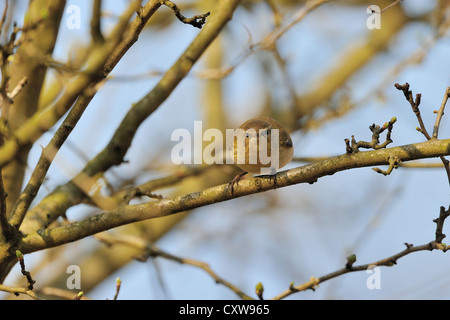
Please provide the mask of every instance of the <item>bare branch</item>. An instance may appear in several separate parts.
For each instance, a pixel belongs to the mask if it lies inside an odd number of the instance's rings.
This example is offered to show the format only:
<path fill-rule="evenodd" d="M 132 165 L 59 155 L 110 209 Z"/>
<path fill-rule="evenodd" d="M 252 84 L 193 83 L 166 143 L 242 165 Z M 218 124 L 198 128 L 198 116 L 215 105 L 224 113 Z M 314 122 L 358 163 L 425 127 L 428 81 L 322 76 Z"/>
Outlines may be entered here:
<path fill-rule="evenodd" d="M 360 141 L 356 142 L 354 136 L 352 136 L 351 145 L 349 140 L 345 138 L 346 148 L 346 152 L 350 154 L 350 153 L 354 153 L 359 152 L 359 148 L 364 148 L 369 149 L 371 148 L 375 150 L 384 148 L 388 145 L 394 141 L 391 138 L 391 134 L 394 124 L 397 120 L 394 116 L 390 121 L 386 123 L 381 127 L 377 125 L 373 124 L 369 128 L 372 132 L 372 142 Z M 380 144 L 379 138 L 381 133 L 388 129 L 385 142 Z"/>
<path fill-rule="evenodd" d="M 389 157 L 389 168 L 385 171 L 378 168 L 373 168 L 374 171 L 381 174 L 385 175 L 385 176 L 390 174 L 393 170 L 398 168 L 398 163 L 399 165 L 400 160 L 394 156 L 395 157 Z"/>
<path fill-rule="evenodd" d="M 95 42 L 100 43 L 104 42 L 104 38 L 101 29 L 101 12 L 102 0 L 94 0 L 92 6 L 93 4 L 92 16 L 90 24 L 91 28 L 91 33 L 92 41 Z"/>
<path fill-rule="evenodd" d="M 34 284 L 36 281 L 32 279 L 31 274 L 30 272 L 26 270 L 25 266 L 24 257 L 20 250 L 16 250 L 16 256 L 20 264 L 21 269 L 21 273 L 25 276 L 28 282 L 28 288 L 29 290 L 33 290 L 34 286 Z"/>
<path fill-rule="evenodd" d="M 429 169 L 433 169 L 442 168 L 445 166 L 440 162 L 427 162 L 413 161 L 409 161 L 411 162 L 403 163 L 398 163 L 398 166 L 404 168 L 408 168 L 415 169 L 413 168 Z M 294 157 L 291 162 L 308 163 L 322 161 L 331 157 L 332 156 L 307 156 L 303 157 Z"/>
<path fill-rule="evenodd" d="M 153 201 L 143 204 L 125 206 L 90 217 L 78 222 L 74 222 L 64 226 L 31 233 L 19 240 L 18 247 L 21 251 L 27 253 L 64 244 L 116 227 L 133 222 L 165 216 L 248 195 L 301 183 L 314 183 L 321 177 L 329 175 L 352 168 L 382 165 L 388 164 L 389 157 L 396 157 L 402 161 L 407 161 L 425 158 L 437 157 L 449 154 L 450 146 L 450 139 L 444 140 L 433 140 L 410 145 L 342 155 L 300 167 L 277 173 L 274 178 L 269 179 L 262 177 L 256 177 L 246 180 L 235 186 L 232 194 L 229 184 L 225 184 L 194 193 L 183 195 L 173 199 L 165 199 L 157 201 Z"/>
<path fill-rule="evenodd" d="M 395 85 L 396 89 L 402 91 L 406 99 L 410 104 L 412 109 L 416 116 L 420 126 L 420 127 L 416 129 L 420 132 L 430 141 L 431 137 L 427 131 L 422 119 L 419 107 L 421 100 L 421 94 L 416 94 L 416 98 L 414 100 L 411 89 L 409 91 L 410 86 L 408 82 L 403 85 L 399 85 L 397 82 Z"/>
<path fill-rule="evenodd" d="M 449 210 L 445 210 L 445 208 L 441 206 L 440 209 L 440 214 L 438 218 L 432 221 L 436 223 L 435 241 L 438 243 L 442 243 L 442 240 L 446 237 L 444 233 L 443 235 L 443 227 L 445 219 L 450 215 L 450 208 Z"/>
<path fill-rule="evenodd" d="M 404 95 L 406 99 L 410 104 L 418 120 L 420 127 L 416 128 L 419 132 L 421 132 L 428 140 L 433 139 L 428 133 L 423 122 L 420 112 L 419 107 L 421 99 L 421 94 L 417 94 L 415 100 L 413 99 L 412 95 L 412 91 L 409 90 L 410 87 L 408 83 L 403 84 L 405 85 L 400 85 L 396 82 L 395 86 L 397 89 L 403 91 Z M 449 88 L 447 88 L 443 101 L 437 117 L 435 126 L 433 131 L 433 138 L 438 138 L 437 137 L 438 130 L 441 118 L 442 118 L 446 102 L 447 102 L 449 93 Z M 449 184 L 450 184 L 450 170 L 449 161 L 443 156 L 439 156 L 442 162 L 446 171 Z"/>
<path fill-rule="evenodd" d="M 444 114 L 444 110 L 448 100 L 450 96 L 450 87 L 447 87 L 446 90 L 444 97 L 439 110 L 435 113 L 437 113 L 436 122 L 433 131 L 433 138 L 437 138 L 438 137 L 438 133 L 441 120 Z"/>
<path fill-rule="evenodd" d="M 5 0 L 5 5 L 1 20 L 0 21 L 0 34 L 2 34 L 3 30 L 3 26 L 6 20 L 8 8 L 8 0 Z"/>
<path fill-rule="evenodd" d="M 20 294 L 25 294 L 36 300 L 43 300 L 37 296 L 33 291 L 27 288 L 17 287 L 11 287 L 0 284 L 0 291 L 11 293 L 16 295 L 16 296 Z"/>
<path fill-rule="evenodd" d="M 164 5 L 173 10 L 177 18 L 182 22 L 186 24 L 189 24 L 197 28 L 201 29 L 205 23 L 206 22 L 206 18 L 210 15 L 210 11 L 204 14 L 196 15 L 190 18 L 186 18 L 186 17 L 182 15 L 180 9 L 171 1 L 161 1 L 161 4 Z"/>
<path fill-rule="evenodd" d="M 149 258 L 153 258 L 160 257 L 180 263 L 193 266 L 203 270 L 213 278 L 215 282 L 223 285 L 227 287 L 237 294 L 241 299 L 248 300 L 254 300 L 237 287 L 216 274 L 207 263 L 192 259 L 178 257 L 160 249 L 156 246 L 148 243 L 141 238 L 133 236 L 129 236 L 116 234 L 112 235 L 107 233 L 100 233 L 95 237 L 104 243 L 109 245 L 116 244 L 124 244 L 137 249 L 143 252 L 141 256 L 137 258 L 140 261 L 145 261 Z"/>
<path fill-rule="evenodd" d="M 278 39 L 282 37 L 285 33 L 295 25 L 305 18 L 309 13 L 317 8 L 323 4 L 331 1 L 329 0 L 316 0 L 312 1 L 307 1 L 305 5 L 291 16 L 286 24 L 280 26 L 276 28 L 260 42 L 256 45 L 264 49 L 272 48 L 272 47 Z"/>
<path fill-rule="evenodd" d="M 404 0 L 397 0 L 395 1 L 384 8 L 382 9 L 380 13 L 382 13 L 386 11 L 392 7 L 399 4 L 399 3 L 403 1 Z"/>
<path fill-rule="evenodd" d="M 117 300 L 119 292 L 121 287 L 121 283 L 122 283 L 120 278 L 116 278 L 116 292 L 114 296 L 113 300 Z"/>
<path fill-rule="evenodd" d="M 441 207 L 439 217 L 433 221 L 437 223 L 435 240 L 423 245 L 417 246 L 408 243 L 404 243 L 407 248 L 389 257 L 367 264 L 356 266 L 352 266 L 356 261 L 356 255 L 351 255 L 347 258 L 347 262 L 344 268 L 338 270 L 318 278 L 312 277 L 309 281 L 297 286 L 290 285 L 289 289 L 278 295 L 273 298 L 275 300 L 280 300 L 294 293 L 310 289 L 314 290 L 318 284 L 337 277 L 350 272 L 365 271 L 374 266 L 394 266 L 399 259 L 414 252 L 423 251 L 441 250 L 446 253 L 448 247 L 442 243 L 442 239 L 446 237 L 442 232 L 445 219 L 450 215 L 450 209 L 446 211 L 444 207 Z"/>
<path fill-rule="evenodd" d="M 46 287 L 36 290 L 39 294 L 47 296 L 51 296 L 68 300 L 75 300 L 79 293 L 75 293 L 71 291 L 65 290 L 59 288 L 49 287 Z M 90 299 L 83 294 L 83 300 L 90 300 Z"/>
<path fill-rule="evenodd" d="M 370 263 L 362 265 L 346 267 L 325 275 L 318 278 L 312 277 L 309 281 L 299 285 L 295 286 L 290 286 L 290 288 L 282 293 L 272 298 L 274 300 L 278 300 L 283 299 L 292 294 L 297 292 L 304 291 L 310 289 L 314 290 L 319 284 L 342 275 L 347 273 L 361 271 L 367 271 L 369 268 L 377 266 L 392 266 L 396 264 L 397 260 L 411 253 L 421 251 L 442 250 L 442 246 L 439 245 L 435 241 L 419 246 L 413 246 L 409 244 L 406 245 L 406 249 L 398 253 L 386 258 Z"/>

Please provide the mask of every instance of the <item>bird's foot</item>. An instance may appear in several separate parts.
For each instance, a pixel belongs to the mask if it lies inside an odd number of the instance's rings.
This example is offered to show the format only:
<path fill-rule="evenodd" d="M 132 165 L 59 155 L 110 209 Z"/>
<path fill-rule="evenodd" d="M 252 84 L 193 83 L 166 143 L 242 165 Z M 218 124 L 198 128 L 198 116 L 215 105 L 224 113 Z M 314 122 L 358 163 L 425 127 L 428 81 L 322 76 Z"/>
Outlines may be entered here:
<path fill-rule="evenodd" d="M 255 177 L 266 179 L 268 179 L 271 184 L 273 180 L 274 189 L 276 189 L 277 185 L 277 175 L 276 173 L 272 175 L 260 175 Z"/>
<path fill-rule="evenodd" d="M 234 192 L 234 187 L 235 183 L 237 185 L 239 181 L 240 181 L 243 176 L 247 174 L 247 172 L 244 172 L 240 174 L 235 176 L 231 182 L 230 181 L 229 186 L 231 189 L 231 193 L 233 196 Z"/>

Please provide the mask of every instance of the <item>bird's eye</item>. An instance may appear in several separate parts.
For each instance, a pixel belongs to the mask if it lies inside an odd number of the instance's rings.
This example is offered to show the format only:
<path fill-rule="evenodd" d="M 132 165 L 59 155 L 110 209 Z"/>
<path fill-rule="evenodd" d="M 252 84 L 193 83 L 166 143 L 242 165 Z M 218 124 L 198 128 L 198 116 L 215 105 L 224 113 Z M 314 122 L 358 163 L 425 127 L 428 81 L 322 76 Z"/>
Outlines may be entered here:
<path fill-rule="evenodd" d="M 261 130 L 260 135 L 263 136 L 270 136 L 271 132 L 271 130 L 269 129 L 263 129 L 265 130 Z"/>
<path fill-rule="evenodd" d="M 293 147 L 293 144 L 291 139 L 289 138 L 286 142 L 286 147 L 290 148 Z"/>
<path fill-rule="evenodd" d="M 251 135 L 247 132 L 245 132 L 245 138 L 249 138 L 250 136 Z"/>

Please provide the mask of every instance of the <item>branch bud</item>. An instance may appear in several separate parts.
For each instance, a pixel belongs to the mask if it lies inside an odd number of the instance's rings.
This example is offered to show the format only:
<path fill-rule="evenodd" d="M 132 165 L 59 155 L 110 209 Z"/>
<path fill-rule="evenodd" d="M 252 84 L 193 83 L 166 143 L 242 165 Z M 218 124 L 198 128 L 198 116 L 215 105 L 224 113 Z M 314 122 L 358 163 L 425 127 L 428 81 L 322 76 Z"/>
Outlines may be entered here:
<path fill-rule="evenodd" d="M 262 283 L 260 282 L 256 285 L 255 290 L 255 291 L 260 300 L 263 300 L 263 296 L 264 288 Z"/>

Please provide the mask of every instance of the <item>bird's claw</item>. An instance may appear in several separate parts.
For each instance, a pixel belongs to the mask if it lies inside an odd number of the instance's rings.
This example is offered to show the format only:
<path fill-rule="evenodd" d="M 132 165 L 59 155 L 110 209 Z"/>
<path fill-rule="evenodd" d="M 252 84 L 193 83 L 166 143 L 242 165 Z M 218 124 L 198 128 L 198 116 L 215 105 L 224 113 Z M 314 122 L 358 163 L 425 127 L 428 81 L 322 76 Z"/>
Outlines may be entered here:
<path fill-rule="evenodd" d="M 261 175 L 256 177 L 261 178 L 268 179 L 271 184 L 273 179 L 274 190 L 275 188 L 276 190 L 277 184 L 277 174 L 272 174 L 274 175 Z"/>
<path fill-rule="evenodd" d="M 235 183 L 237 185 L 239 181 L 240 181 L 243 176 L 247 174 L 247 172 L 242 172 L 244 173 L 239 174 L 234 177 L 232 181 L 229 182 L 229 186 L 231 190 L 231 193 L 233 196 L 234 192 L 234 187 Z"/>

